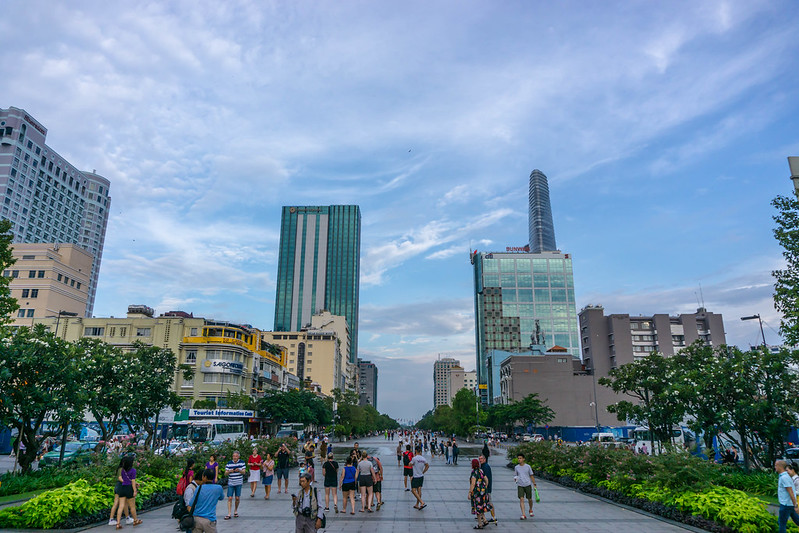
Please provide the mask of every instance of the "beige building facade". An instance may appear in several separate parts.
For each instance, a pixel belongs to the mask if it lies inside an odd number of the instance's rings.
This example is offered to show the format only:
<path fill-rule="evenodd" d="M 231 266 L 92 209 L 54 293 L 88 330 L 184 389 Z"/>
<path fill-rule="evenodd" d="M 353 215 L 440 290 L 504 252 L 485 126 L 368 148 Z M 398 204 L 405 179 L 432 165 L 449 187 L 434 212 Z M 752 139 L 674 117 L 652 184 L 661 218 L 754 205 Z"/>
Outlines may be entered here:
<path fill-rule="evenodd" d="M 18 302 L 20 308 L 12 317 L 14 326 L 31 326 L 35 319 L 50 317 L 77 315 L 84 316 L 89 296 L 89 287 L 93 258 L 89 252 L 79 246 L 71 244 L 39 243 L 19 243 L 13 245 L 12 254 L 17 261 L 2 274 L 11 278 L 10 286 L 11 294 Z"/>
<path fill-rule="evenodd" d="M 454 398 L 458 391 L 465 388 L 477 394 L 477 380 L 476 371 L 466 371 L 462 366 L 455 366 L 450 369 L 449 390 L 448 389 L 449 403 L 451 405 Z"/>
<path fill-rule="evenodd" d="M 342 370 L 348 368 L 344 361 L 337 333 L 333 330 L 317 329 L 309 329 L 304 331 L 294 332 L 262 332 L 262 337 L 266 342 L 279 346 L 286 359 L 286 370 L 297 377 L 301 383 L 305 383 L 325 395 L 330 396 L 335 388 L 343 389 L 346 385 L 346 375 L 342 375 Z"/>
<path fill-rule="evenodd" d="M 251 327 L 199 318 L 183 312 L 171 312 L 154 318 L 154 309 L 141 305 L 129 306 L 126 317 L 95 318 L 69 317 L 34 319 L 34 323 L 43 323 L 54 331 L 58 320 L 59 324 L 57 335 L 69 341 L 74 341 L 82 337 L 96 338 L 127 351 L 132 350 L 135 342 L 171 349 L 176 355 L 179 364 L 186 364 L 194 369 L 193 379 L 184 380 L 180 372 L 175 375 L 174 390 L 185 399 L 184 407 L 190 407 L 194 401 L 210 399 L 224 406 L 227 394 L 245 393 L 255 397 L 261 396 L 267 390 L 285 390 L 285 385 L 291 383 L 290 376 L 285 376 L 285 356 L 272 354 L 263 338 L 261 331 Z"/>

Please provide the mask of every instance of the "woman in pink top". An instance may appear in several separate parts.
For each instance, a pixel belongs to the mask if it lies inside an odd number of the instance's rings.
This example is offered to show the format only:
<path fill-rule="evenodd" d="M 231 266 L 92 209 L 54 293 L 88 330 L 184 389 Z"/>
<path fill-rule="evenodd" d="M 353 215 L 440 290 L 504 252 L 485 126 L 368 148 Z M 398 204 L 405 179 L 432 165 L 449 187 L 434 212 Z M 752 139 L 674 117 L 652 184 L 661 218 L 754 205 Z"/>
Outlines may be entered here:
<path fill-rule="evenodd" d="M 262 465 L 262 484 L 264 485 L 265 493 L 264 499 L 268 500 L 271 492 L 271 486 L 273 481 L 274 475 L 274 471 L 275 463 L 270 453 L 266 453 L 265 459 Z"/>

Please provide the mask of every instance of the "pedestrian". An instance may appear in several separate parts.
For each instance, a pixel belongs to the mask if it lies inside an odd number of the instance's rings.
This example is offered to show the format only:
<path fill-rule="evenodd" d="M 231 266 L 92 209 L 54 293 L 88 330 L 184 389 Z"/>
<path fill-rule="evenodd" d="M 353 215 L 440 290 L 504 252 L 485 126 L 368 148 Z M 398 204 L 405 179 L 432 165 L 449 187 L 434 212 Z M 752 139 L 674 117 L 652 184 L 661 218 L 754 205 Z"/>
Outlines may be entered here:
<path fill-rule="evenodd" d="M 427 506 L 422 499 L 422 490 L 425 474 L 429 468 L 429 463 L 421 453 L 421 449 L 417 449 L 416 454 L 411 461 L 412 472 L 411 487 L 411 493 L 416 497 L 417 502 L 414 508 L 421 510 Z"/>
<path fill-rule="evenodd" d="M 525 514 L 524 499 L 526 497 L 529 504 L 529 516 L 533 518 L 533 503 L 532 494 L 533 486 L 537 486 L 534 478 L 532 469 L 529 465 L 525 463 L 525 455 L 520 452 L 517 456 L 518 463 L 515 467 L 514 472 L 514 479 L 517 485 L 517 495 L 519 499 L 521 511 L 521 520 L 527 519 Z"/>
<path fill-rule="evenodd" d="M 480 461 L 477 459 L 473 459 L 471 464 L 472 468 L 470 479 L 469 499 L 471 503 L 472 513 L 476 515 L 478 523 L 473 529 L 483 529 L 487 523 L 485 519 L 485 513 L 488 507 L 486 498 L 488 481 L 480 466 Z"/>
<path fill-rule="evenodd" d="M 458 464 L 459 450 L 457 443 L 453 440 L 452 445 L 452 452 L 453 464 L 456 465 Z"/>
<path fill-rule="evenodd" d="M 216 514 L 217 502 L 224 500 L 224 489 L 214 481 L 217 474 L 213 469 L 206 469 L 202 474 L 202 481 L 197 489 L 200 493 L 196 493 L 196 499 L 191 502 L 194 504 L 193 509 L 189 504 L 188 508 L 194 518 L 194 526 L 193 533 L 217 533 L 217 519 Z"/>
<path fill-rule="evenodd" d="M 253 447 L 252 452 L 248 459 L 249 476 L 248 481 L 250 483 L 251 493 L 251 498 L 255 497 L 258 482 L 261 476 L 262 459 L 258 451 L 257 447 Z"/>
<path fill-rule="evenodd" d="M 488 462 L 487 456 L 481 454 L 478 458 L 480 463 L 480 467 L 486 477 L 487 481 L 486 497 L 487 509 L 491 514 L 491 519 L 486 521 L 489 522 L 496 523 L 495 507 L 491 501 L 492 485 L 493 478 L 491 468 Z"/>
<path fill-rule="evenodd" d="M 227 491 L 228 503 L 228 513 L 225 517 L 225 521 L 231 519 L 231 510 L 233 510 L 232 516 L 236 518 L 239 516 L 237 511 L 240 503 L 243 481 L 243 476 L 246 469 L 245 463 L 240 459 L 240 455 L 238 451 L 234 451 L 230 462 L 228 462 L 225 468 L 225 473 L 228 477 L 228 487 Z M 235 497 L 235 507 L 233 507 L 233 501 Z"/>
<path fill-rule="evenodd" d="M 778 521 L 779 529 L 779 533 L 786 533 L 788 518 L 792 519 L 795 524 L 799 525 L 799 514 L 797 512 L 799 505 L 795 491 L 795 486 L 790 474 L 786 471 L 788 466 L 785 460 L 777 460 L 774 465 L 775 470 L 779 476 L 778 479 L 778 499 L 780 504 Z"/>
<path fill-rule="evenodd" d="M 314 533 L 322 527 L 322 521 L 324 517 L 324 513 L 319 504 L 316 488 L 312 488 L 312 478 L 307 472 L 300 477 L 300 489 L 296 495 L 292 495 L 292 500 L 293 510 L 295 517 L 295 533 Z"/>
<path fill-rule="evenodd" d="M 262 481 L 265 491 L 264 499 L 268 500 L 270 496 L 272 483 L 274 478 L 275 462 L 272 457 L 271 453 L 266 452 L 265 459 L 262 464 Z"/>
<path fill-rule="evenodd" d="M 121 519 L 123 511 L 127 505 L 129 507 L 129 511 L 133 518 L 132 525 L 137 526 L 143 522 L 137 517 L 135 504 L 135 500 L 138 490 L 138 484 L 136 480 L 136 470 L 133 466 L 134 458 L 132 455 L 126 455 L 122 460 L 117 471 L 118 479 L 121 483 L 119 491 L 119 505 L 117 511 L 117 520 L 116 529 L 122 529 Z"/>
<path fill-rule="evenodd" d="M 413 472 L 411 462 L 413 455 L 411 447 L 408 443 L 405 447 L 405 451 L 403 454 L 403 475 L 404 481 L 405 491 L 410 491 L 410 488 L 408 486 L 408 480 L 413 477 Z"/>
<path fill-rule="evenodd" d="M 331 452 L 322 466 L 324 478 L 325 498 L 325 511 L 329 511 L 329 505 L 331 493 L 332 493 L 335 513 L 339 512 L 337 504 L 338 480 L 338 474 L 339 466 Z"/>
<path fill-rule="evenodd" d="M 340 477 L 340 485 L 342 492 L 344 505 L 343 506 L 343 512 L 346 513 L 348 499 L 351 504 L 351 515 L 355 515 L 355 497 L 354 497 L 356 486 L 355 481 L 357 473 L 357 469 L 353 464 L 352 456 L 348 456 Z"/>
<path fill-rule="evenodd" d="M 382 463 L 378 457 L 371 454 L 368 458 L 372 464 L 375 473 L 373 489 L 374 498 L 376 503 L 375 510 L 378 511 L 383 506 L 382 495 L 383 467 Z"/>
<path fill-rule="evenodd" d="M 445 456 L 446 462 L 449 466 L 453 464 L 453 459 L 451 453 L 451 442 L 447 440 L 445 448 Z"/>
<path fill-rule="evenodd" d="M 208 461 L 205 466 L 205 470 L 209 469 L 214 471 L 214 477 L 213 482 L 218 484 L 219 465 L 216 459 L 215 454 L 211 454 Z"/>
<path fill-rule="evenodd" d="M 402 466 L 402 443 L 398 442 L 396 450 L 396 455 L 398 464 L 398 468 Z"/>
<path fill-rule="evenodd" d="M 186 466 L 182 474 L 177 486 L 177 494 L 182 496 L 185 492 L 187 486 L 192 482 L 194 475 L 193 466 L 194 468 L 195 460 L 192 458 L 188 458 Z"/>
<path fill-rule="evenodd" d="M 368 460 L 367 451 L 361 452 L 361 459 L 357 465 L 357 483 L 360 489 L 362 508 L 359 512 L 373 512 L 372 508 L 373 496 L 373 489 L 375 474 L 371 461 Z"/>
<path fill-rule="evenodd" d="M 114 496 L 114 502 L 110 513 L 108 525 L 111 526 L 116 526 L 118 523 L 116 518 L 119 507 L 120 494 L 122 485 L 120 478 L 120 470 L 123 466 L 124 456 L 120 461 L 117 471 L 117 479 L 115 483 Z M 131 516 L 128 502 L 127 508 L 122 511 L 127 515 L 126 522 L 128 524 L 132 524 L 134 520 Z"/>
<path fill-rule="evenodd" d="M 194 499 L 195 495 L 200 496 L 196 493 L 196 489 L 202 484 L 202 475 L 203 471 L 200 475 L 200 480 L 191 479 L 193 480 L 186 486 L 182 496 L 187 511 L 190 511 L 191 507 L 194 503 Z M 185 530 L 180 524 L 182 517 L 178 517 L 178 528 L 182 531 L 193 532 L 193 526 Z"/>
<path fill-rule="evenodd" d="M 281 479 L 285 484 L 285 493 L 288 493 L 288 479 L 289 463 L 291 455 L 285 443 L 282 443 L 277 453 L 277 469 L 276 469 L 278 488 L 278 494 L 281 490 Z"/>

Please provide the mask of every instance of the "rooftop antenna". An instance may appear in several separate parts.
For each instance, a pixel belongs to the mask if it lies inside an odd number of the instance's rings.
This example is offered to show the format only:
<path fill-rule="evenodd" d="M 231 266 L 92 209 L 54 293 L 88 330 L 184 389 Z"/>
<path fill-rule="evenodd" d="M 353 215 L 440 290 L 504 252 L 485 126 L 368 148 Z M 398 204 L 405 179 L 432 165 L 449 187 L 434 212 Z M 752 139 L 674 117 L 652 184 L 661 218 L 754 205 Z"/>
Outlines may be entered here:
<path fill-rule="evenodd" d="M 705 308 L 705 303 L 702 289 L 701 282 L 699 282 L 699 286 L 701 301 L 701 307 L 704 308 Z"/>
<path fill-rule="evenodd" d="M 694 291 L 695 298 L 697 299 L 697 303 L 698 307 L 701 307 L 700 299 L 698 294 L 697 291 Z"/>

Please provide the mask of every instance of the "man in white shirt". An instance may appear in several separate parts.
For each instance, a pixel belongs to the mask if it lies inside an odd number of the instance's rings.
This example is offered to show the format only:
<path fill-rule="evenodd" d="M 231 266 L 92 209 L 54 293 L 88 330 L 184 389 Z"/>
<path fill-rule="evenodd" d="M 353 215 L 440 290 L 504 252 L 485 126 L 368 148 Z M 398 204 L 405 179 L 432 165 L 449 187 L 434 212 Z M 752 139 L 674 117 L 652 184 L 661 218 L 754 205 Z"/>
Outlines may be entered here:
<path fill-rule="evenodd" d="M 529 465 L 525 463 L 525 454 L 519 453 L 517 457 L 518 463 L 515 467 L 514 472 L 515 474 L 514 479 L 517 485 L 517 495 L 520 501 L 521 515 L 520 519 L 524 520 L 527 518 L 525 514 L 524 499 L 527 498 L 529 505 L 529 515 L 533 518 L 533 500 L 532 498 L 533 486 L 537 486 L 534 478 L 532 469 Z"/>
<path fill-rule="evenodd" d="M 418 447 L 415 454 L 411 460 L 410 463 L 413 472 L 411 482 L 411 491 L 417 501 L 413 508 L 420 510 L 426 507 L 426 505 L 422 499 L 422 488 L 424 480 L 424 475 L 429 468 L 429 463 L 422 454 L 422 450 Z"/>

